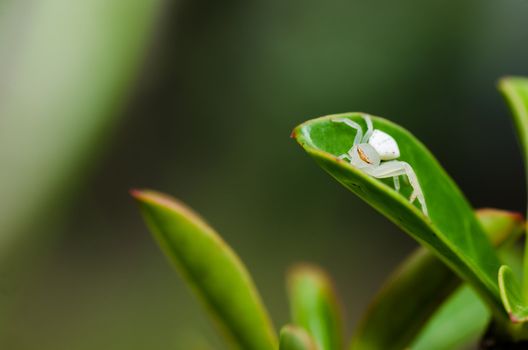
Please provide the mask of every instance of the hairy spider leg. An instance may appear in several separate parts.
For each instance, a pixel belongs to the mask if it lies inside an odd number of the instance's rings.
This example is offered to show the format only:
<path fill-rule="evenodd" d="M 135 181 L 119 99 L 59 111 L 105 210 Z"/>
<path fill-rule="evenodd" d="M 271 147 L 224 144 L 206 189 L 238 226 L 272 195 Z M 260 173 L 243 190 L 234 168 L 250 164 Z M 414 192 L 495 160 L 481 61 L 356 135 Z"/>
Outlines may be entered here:
<path fill-rule="evenodd" d="M 394 161 L 388 161 L 381 164 L 377 167 L 371 168 L 365 168 L 364 171 L 368 174 L 374 177 L 379 178 L 387 178 L 392 177 L 394 178 L 401 175 L 406 175 L 413 190 L 409 200 L 412 204 L 416 198 L 421 206 L 424 215 L 428 216 L 428 213 L 426 205 L 424 196 L 415 173 L 411 166 L 407 163 L 402 161 L 392 160 Z"/>
<path fill-rule="evenodd" d="M 370 116 L 366 115 L 362 115 L 362 116 L 366 123 L 367 127 L 367 131 L 365 134 L 363 138 L 362 143 L 367 143 L 369 140 L 374 130 L 372 120 Z"/>

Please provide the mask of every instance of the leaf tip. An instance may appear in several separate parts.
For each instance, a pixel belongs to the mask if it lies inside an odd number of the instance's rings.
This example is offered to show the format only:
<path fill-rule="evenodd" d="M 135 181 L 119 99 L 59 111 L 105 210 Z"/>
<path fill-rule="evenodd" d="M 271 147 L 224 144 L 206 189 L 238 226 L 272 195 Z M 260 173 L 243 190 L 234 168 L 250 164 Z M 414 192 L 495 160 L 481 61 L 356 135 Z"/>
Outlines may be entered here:
<path fill-rule="evenodd" d="M 310 281 L 311 286 L 316 286 L 327 295 L 332 297 L 336 303 L 340 305 L 336 291 L 335 283 L 329 274 L 322 268 L 320 266 L 304 262 L 298 263 L 290 267 L 287 272 L 287 284 L 289 289 L 292 291 L 295 285 L 302 281 Z"/>
<path fill-rule="evenodd" d="M 139 203 L 144 204 L 150 206 L 155 206 L 163 208 L 170 211 L 179 213 L 193 220 L 205 222 L 206 221 L 202 218 L 189 207 L 177 199 L 169 195 L 159 192 L 153 190 L 145 189 L 131 189 L 129 192 L 132 197 L 136 199 Z"/>
<path fill-rule="evenodd" d="M 170 197 L 161 193 L 152 190 L 146 189 L 141 189 L 133 188 L 129 190 L 129 194 L 135 199 L 139 202 L 144 202 L 142 203 L 148 202 L 152 203 L 161 202 L 163 197 L 164 199 L 165 197 L 165 201 L 168 202 L 170 201 Z"/>
<path fill-rule="evenodd" d="M 528 79 L 526 77 L 520 76 L 504 76 L 499 79 L 497 84 L 498 88 L 501 92 L 505 92 L 515 87 L 513 86 L 519 83 L 526 84 L 528 83 Z"/>
<path fill-rule="evenodd" d="M 298 276 L 308 275 L 318 280 L 326 280 L 328 277 L 325 271 L 320 267 L 316 265 L 305 262 L 301 262 L 293 265 L 288 270 L 287 275 L 292 279 Z"/>
<path fill-rule="evenodd" d="M 500 88 L 501 87 L 505 84 L 507 84 L 507 82 L 513 77 L 509 76 L 503 76 L 499 78 L 497 82 L 497 86 Z"/>
<path fill-rule="evenodd" d="M 517 323 L 521 323 L 523 321 L 517 317 L 514 313 L 510 311 L 509 313 L 508 311 L 509 318 L 511 322 L 515 324 Z"/>
<path fill-rule="evenodd" d="M 304 124 L 300 124 L 293 128 L 293 129 L 290 134 L 290 138 L 296 141 L 301 147 L 305 148 L 302 135 L 302 125 Z"/>
<path fill-rule="evenodd" d="M 483 207 L 485 208 L 480 208 L 475 210 L 478 216 L 507 216 L 511 218 L 515 221 L 523 222 L 524 221 L 524 217 L 522 213 L 514 211 L 509 211 L 500 209 Z"/>
<path fill-rule="evenodd" d="M 315 350 L 316 346 L 313 340 L 309 334 L 304 328 L 289 324 L 284 326 L 283 326 L 280 332 L 280 344 L 279 348 L 282 350 L 295 349 L 311 350 Z"/>
<path fill-rule="evenodd" d="M 499 291 L 500 295 L 504 308 L 508 314 L 511 321 L 514 322 L 519 322 L 519 319 L 514 313 L 511 297 L 511 293 L 516 291 L 515 289 L 510 291 L 508 287 L 512 287 L 510 282 L 506 279 L 511 278 L 511 274 L 512 272 L 510 267 L 506 265 L 501 265 L 498 271 L 498 279 Z"/>
<path fill-rule="evenodd" d="M 140 199 L 142 197 L 144 190 L 133 188 L 129 190 L 130 197 L 131 196 L 136 199 Z"/>
<path fill-rule="evenodd" d="M 510 269 L 509 266 L 505 265 L 501 265 L 498 271 L 499 285 L 504 281 L 505 274 L 509 272 Z"/>
<path fill-rule="evenodd" d="M 297 326 L 295 326 L 291 324 L 287 324 L 283 326 L 280 331 L 281 334 L 294 333 L 298 332 L 302 329 Z"/>
<path fill-rule="evenodd" d="M 497 86 L 501 89 L 505 88 L 508 85 L 513 81 L 519 78 L 515 76 L 506 75 L 508 76 L 504 76 L 500 77 L 497 83 Z"/>
<path fill-rule="evenodd" d="M 519 212 L 511 212 L 510 215 L 513 220 L 520 223 L 523 223 L 525 219 L 523 214 Z"/>

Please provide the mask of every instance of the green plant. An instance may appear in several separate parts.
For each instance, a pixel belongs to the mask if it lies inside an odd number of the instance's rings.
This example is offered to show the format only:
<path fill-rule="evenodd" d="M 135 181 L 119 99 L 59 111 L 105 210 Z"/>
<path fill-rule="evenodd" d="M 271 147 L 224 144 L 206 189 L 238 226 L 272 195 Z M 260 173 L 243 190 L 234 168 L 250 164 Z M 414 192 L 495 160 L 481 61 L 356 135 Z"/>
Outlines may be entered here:
<path fill-rule="evenodd" d="M 499 210 L 489 209 L 474 211 L 456 185 L 422 143 L 406 130 L 382 118 L 372 117 L 374 127 L 394 137 L 401 150 L 400 160 L 411 164 L 420 182 L 429 210 L 428 215 L 406 198 L 412 191 L 412 186 L 405 182 L 399 191 L 394 190 L 389 180 L 374 178 L 337 156 L 348 151 L 356 134 L 346 125 L 334 122 L 335 118 L 345 118 L 366 128 L 364 114 L 349 113 L 318 118 L 304 123 L 294 129 L 292 136 L 319 165 L 340 183 L 378 210 L 423 246 L 399 266 L 376 297 L 357 328 L 350 345 L 351 349 L 455 349 L 481 338 L 481 348 L 524 348 L 528 340 L 528 258 L 520 255 L 515 243 L 525 230 L 525 223 L 521 215 Z M 288 273 L 288 288 L 293 325 L 287 325 L 281 331 L 279 340 L 249 274 L 235 254 L 201 218 L 184 205 L 165 195 L 151 191 L 133 191 L 148 225 L 161 247 L 201 298 L 235 349 L 310 349 L 331 350 L 344 348 L 342 317 L 333 286 L 328 277 L 319 267 L 300 265 Z M 528 79 L 508 78 L 501 81 L 500 88 L 512 108 L 515 123 L 528 165 Z"/>

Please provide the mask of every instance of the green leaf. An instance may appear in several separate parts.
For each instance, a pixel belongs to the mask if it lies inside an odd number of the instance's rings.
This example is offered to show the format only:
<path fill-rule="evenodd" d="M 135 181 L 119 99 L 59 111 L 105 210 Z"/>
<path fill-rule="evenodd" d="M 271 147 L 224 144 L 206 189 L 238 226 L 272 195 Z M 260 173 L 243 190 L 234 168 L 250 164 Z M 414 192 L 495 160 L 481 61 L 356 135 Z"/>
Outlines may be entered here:
<path fill-rule="evenodd" d="M 0 91 L 0 165 L 0 191 L 2 198 L 0 205 L 0 257 L 13 249 L 12 245 L 37 240 L 42 236 L 49 239 L 49 235 L 41 235 L 43 223 L 50 222 L 50 207 L 64 205 L 64 195 L 80 184 L 95 153 L 101 150 L 109 131 L 120 115 L 120 109 L 137 73 L 163 1 L 159 0 L 92 0 L 86 1 L 52 0 L 30 1 L 2 0 L 0 15 L 0 74 L 2 81 Z M 31 240 L 20 233 L 33 233 Z"/>
<path fill-rule="evenodd" d="M 279 350 L 315 350 L 317 349 L 313 341 L 308 333 L 303 329 L 299 327 L 292 325 L 286 325 L 281 329 L 280 336 L 280 343 Z"/>
<path fill-rule="evenodd" d="M 410 185 L 403 186 L 401 193 L 397 192 L 388 181 L 376 179 L 337 157 L 351 149 L 356 131 L 342 123 L 332 122 L 337 118 L 346 118 L 360 124 L 365 131 L 366 125 L 362 113 L 348 113 L 319 118 L 303 123 L 294 130 L 293 135 L 306 152 L 315 159 L 320 166 L 347 188 L 378 210 L 420 243 L 429 248 L 461 277 L 473 286 L 497 316 L 503 320 L 507 318 L 502 306 L 497 279 L 497 274 L 500 264 L 497 256 L 465 197 L 427 149 L 407 131 L 395 124 L 382 118 L 372 117 L 375 128 L 392 136 L 398 144 L 401 154 L 399 160 L 409 163 L 415 171 L 429 209 L 429 216 L 424 215 L 418 207 L 412 204 L 404 195 L 410 192 Z"/>
<path fill-rule="evenodd" d="M 501 80 L 499 84 L 499 89 L 503 94 L 512 111 L 514 123 L 521 146 L 522 151 L 524 158 L 525 167 L 528 166 L 528 79 L 519 77 L 509 77 Z M 522 289 L 515 279 L 511 269 L 506 266 L 502 266 L 499 275 L 499 281 L 501 296 L 505 307 L 514 323 L 523 323 L 528 321 L 528 254 L 525 253 L 524 264 L 524 275 Z M 528 251 L 528 239 L 526 242 L 525 252 Z M 528 185 L 528 172 L 526 180 Z"/>
<path fill-rule="evenodd" d="M 525 165 L 528 165 L 528 78 L 518 77 L 509 77 L 501 79 L 499 83 L 499 88 L 506 100 L 512 112 L 514 123 L 521 146 L 525 161 Z"/>
<path fill-rule="evenodd" d="M 490 329 L 489 323 L 491 315 L 477 294 L 466 285 L 458 289 L 440 308 L 427 323 L 411 346 L 411 350 L 440 350 L 467 349 L 469 345 L 481 341 L 486 329 Z M 512 234 L 510 238 L 500 234 L 500 227 L 506 222 L 499 217 L 500 211 L 486 209 L 478 211 L 480 221 L 483 222 L 488 234 L 493 234 L 492 239 L 502 237 L 502 242 L 498 242 L 499 252 L 500 257 L 515 267 L 515 273 L 518 278 L 521 274 L 522 262 L 522 255 L 517 245 L 511 245 L 512 239 L 518 238 L 524 227 L 524 222 L 519 215 L 504 213 L 503 219 L 510 217 L 512 225 L 504 225 L 512 227 Z M 497 334 L 490 334 L 492 338 L 496 339 Z M 500 329 L 493 328 L 493 330 L 503 333 Z M 493 224 L 493 221 L 501 225 Z"/>
<path fill-rule="evenodd" d="M 396 349 L 403 349 L 408 346 L 423 326 L 444 300 L 459 285 L 459 280 L 453 272 L 427 250 L 422 247 L 404 261 L 386 283 L 379 294 L 373 300 L 355 332 L 352 339 L 351 350 Z"/>
<path fill-rule="evenodd" d="M 502 79 L 499 84 L 499 88 L 506 100 L 512 112 L 514 124 L 521 147 L 524 158 L 525 170 L 528 166 L 528 78 L 516 77 L 508 77 Z M 523 299 L 524 303 L 528 302 L 528 254 L 525 254 L 524 263 L 524 274 L 522 290 Z M 528 172 L 525 171 L 526 175 L 526 182 L 528 186 Z M 528 240 L 526 240 L 526 245 L 525 249 L 528 253 Z M 506 289 L 504 292 L 507 293 Z"/>
<path fill-rule="evenodd" d="M 460 279 L 441 261 L 425 248 L 419 248 L 396 269 L 374 299 L 362 319 L 354 335 L 351 348 L 355 350 L 360 350 L 394 348 L 406 348 L 422 329 L 443 302 L 454 290 L 460 284 Z M 477 211 L 477 217 L 494 245 L 498 247 L 502 247 L 512 242 L 520 236 L 524 228 L 524 222 L 520 214 L 494 209 L 483 209 Z"/>
<path fill-rule="evenodd" d="M 479 297 L 471 288 L 464 286 L 456 291 L 439 309 L 425 327 L 410 347 L 411 350 L 450 350 L 459 349 L 477 341 L 483 335 L 490 320 L 490 314 L 485 304 L 481 301 Z"/>
<path fill-rule="evenodd" d="M 521 288 L 515 277 L 514 273 L 510 267 L 506 265 L 500 267 L 498 279 L 499 279 L 500 293 L 506 310 L 510 316 L 511 321 L 514 323 L 523 323 L 528 321 L 528 307 L 526 305 L 521 292 Z"/>
<path fill-rule="evenodd" d="M 294 323 L 306 329 L 313 338 L 319 350 L 330 350 L 342 348 L 342 319 L 335 291 L 329 278 L 324 271 L 317 267 L 310 265 L 299 265 L 290 270 L 288 277 L 288 287 L 292 318 Z"/>
<path fill-rule="evenodd" d="M 236 348 L 252 350 L 276 350 L 277 340 L 273 327 L 252 280 L 248 272 L 232 249 L 221 239 L 219 235 L 188 207 L 172 198 L 163 194 L 151 191 L 131 191 L 137 200 L 148 226 L 164 252 L 217 320 L 220 327 Z"/>
<path fill-rule="evenodd" d="M 502 333 L 502 330 L 489 326 L 490 314 L 486 307 L 475 292 L 471 290 L 468 286 L 463 286 L 456 291 L 440 308 L 433 316 L 422 330 L 409 349 L 416 350 L 440 350 L 467 349 L 469 344 L 475 344 L 482 340 L 482 338 L 487 328 Z M 510 264 L 515 267 L 515 274 L 518 278 L 522 273 L 522 255 L 518 246 L 506 244 L 512 241 L 509 237 L 500 246 L 499 256 Z M 488 332 L 492 339 L 496 339 L 498 334 L 491 334 Z M 515 330 L 515 334 L 519 334 L 519 330 Z M 518 236 L 518 229 L 516 233 L 514 236 Z"/>
<path fill-rule="evenodd" d="M 478 219 L 492 243 L 493 246 L 502 248 L 511 245 L 517 241 L 525 231 L 525 222 L 521 213 L 489 208 L 475 210 Z"/>

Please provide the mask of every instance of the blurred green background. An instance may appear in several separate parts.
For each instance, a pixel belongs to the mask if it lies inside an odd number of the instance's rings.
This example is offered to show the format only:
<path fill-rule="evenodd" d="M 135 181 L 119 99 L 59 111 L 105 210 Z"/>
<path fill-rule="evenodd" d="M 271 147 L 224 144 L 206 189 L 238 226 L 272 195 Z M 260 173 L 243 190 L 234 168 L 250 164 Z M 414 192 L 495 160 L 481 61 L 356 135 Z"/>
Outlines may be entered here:
<path fill-rule="evenodd" d="M 0 0 L 0 284 L 0 348 L 12 350 L 165 349 L 224 348 L 203 310 L 177 275 L 172 270 L 149 235 L 127 190 L 144 186 L 167 192 L 185 201 L 202 214 L 236 250 L 251 271 L 277 327 L 289 320 L 283 274 L 292 263 L 303 260 L 319 264 L 333 275 L 345 308 L 348 335 L 385 276 L 417 245 L 384 218 L 324 174 L 288 136 L 293 126 L 315 116 L 350 111 L 362 111 L 388 118 L 409 129 L 430 148 L 476 207 L 496 207 L 524 212 L 526 198 L 520 154 L 506 107 L 494 86 L 501 75 L 528 75 L 528 0 L 388 1 L 296 1 L 264 0 L 246 1 L 82 0 Z"/>

